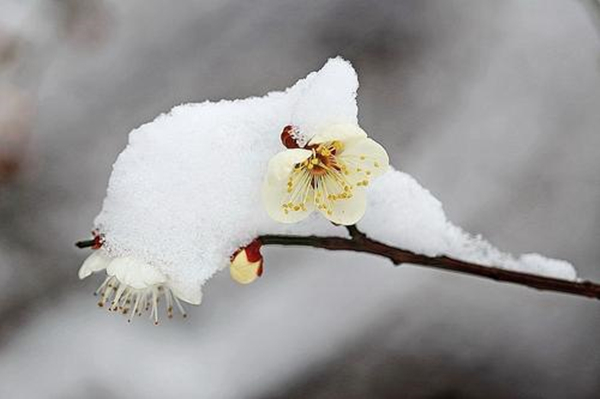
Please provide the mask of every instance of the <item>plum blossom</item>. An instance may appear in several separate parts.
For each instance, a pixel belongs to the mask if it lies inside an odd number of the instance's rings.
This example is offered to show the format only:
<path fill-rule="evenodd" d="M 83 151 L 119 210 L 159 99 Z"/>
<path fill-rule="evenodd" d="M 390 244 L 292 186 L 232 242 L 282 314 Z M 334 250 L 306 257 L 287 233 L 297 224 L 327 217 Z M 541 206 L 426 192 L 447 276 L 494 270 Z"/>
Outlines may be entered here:
<path fill-rule="evenodd" d="M 193 304 L 199 304 L 202 298 L 201 291 L 197 290 L 194 296 L 189 296 L 189 293 L 182 290 L 175 283 L 153 266 L 133 257 L 123 257 L 111 258 L 102 248 L 93 252 L 84 262 L 78 271 L 79 278 L 83 279 L 95 273 L 105 271 L 107 276 L 96 292 L 99 297 L 98 306 L 105 307 L 110 311 L 119 312 L 125 315 L 129 315 L 129 322 L 136 315 L 141 316 L 144 312 L 148 312 L 154 323 L 158 325 L 158 304 L 160 299 L 164 297 L 167 316 L 172 319 L 175 306 L 185 318 L 186 314 L 180 300 Z"/>
<path fill-rule="evenodd" d="M 371 180 L 387 171 L 389 164 L 389 158 L 384 148 L 372 139 L 356 124 L 332 124 L 318 131 L 304 147 L 295 144 L 286 133 L 290 127 L 285 128 L 281 141 L 289 148 L 277 154 L 270 160 L 266 177 L 263 186 L 263 201 L 269 215 L 277 221 L 285 223 L 294 223 L 304 219 L 316 209 L 334 224 L 351 225 L 357 223 L 366 211 L 366 188 Z"/>

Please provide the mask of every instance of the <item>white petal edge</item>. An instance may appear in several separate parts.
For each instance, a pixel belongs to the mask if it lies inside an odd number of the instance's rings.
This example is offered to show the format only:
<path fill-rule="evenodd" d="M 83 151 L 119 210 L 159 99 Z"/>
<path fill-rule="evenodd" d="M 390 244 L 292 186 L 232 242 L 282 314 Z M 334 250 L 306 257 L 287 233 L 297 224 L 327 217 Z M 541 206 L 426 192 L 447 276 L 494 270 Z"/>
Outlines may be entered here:
<path fill-rule="evenodd" d="M 379 143 L 369 138 L 363 139 L 351 140 L 345 143 L 346 146 L 339 156 L 341 162 L 350 157 L 354 160 L 363 171 L 370 171 L 369 179 L 379 176 L 386 172 L 389 168 L 389 157 L 386 150 Z M 360 160 L 360 155 L 366 155 L 365 160 Z M 352 176 L 356 179 L 357 174 L 353 172 Z M 375 162 L 377 163 L 377 167 L 375 166 Z"/>
<path fill-rule="evenodd" d="M 120 257 L 112 260 L 107 268 L 107 274 L 110 276 L 114 276 L 118 279 L 120 283 L 124 284 L 136 289 L 142 289 L 159 284 L 165 284 L 168 278 L 155 267 L 147 263 L 132 257 Z"/>
<path fill-rule="evenodd" d="M 202 293 L 200 285 L 194 284 L 183 283 L 176 281 L 169 281 L 169 287 L 177 298 L 186 302 L 193 305 L 199 305 L 202 301 Z"/>
<path fill-rule="evenodd" d="M 102 250 L 95 250 L 83 263 L 78 272 L 78 277 L 81 279 L 85 279 L 93 273 L 106 269 L 112 259 Z"/>
<path fill-rule="evenodd" d="M 282 207 L 289 195 L 287 191 L 287 180 L 281 181 L 270 181 L 266 178 L 263 185 L 262 194 L 264 207 L 271 218 L 282 223 L 296 223 L 308 217 L 314 211 L 314 189 L 309 187 L 308 198 L 310 199 L 305 206 L 305 211 L 290 211 L 286 214 Z"/>
<path fill-rule="evenodd" d="M 289 195 L 287 191 L 287 185 L 288 179 L 295 165 L 307 159 L 312 155 L 312 151 L 303 149 L 289 149 L 275 155 L 269 162 L 267 174 L 262 187 L 262 197 L 264 206 L 271 218 L 279 222 L 286 223 L 296 223 L 306 218 L 314 210 L 312 187 L 308 195 L 311 200 L 306 205 L 306 211 L 297 211 L 285 213 L 282 207 Z"/>
<path fill-rule="evenodd" d="M 287 184 L 287 179 L 291 173 L 296 164 L 304 161 L 312 155 L 312 151 L 304 149 L 289 149 L 284 151 L 280 152 L 270 159 L 268 166 L 267 175 L 266 179 L 270 182 L 274 182 L 283 181 Z"/>
<path fill-rule="evenodd" d="M 334 223 L 341 225 L 352 225 L 356 223 L 364 216 L 366 209 L 366 190 L 362 188 L 357 188 L 353 193 L 352 198 L 339 200 L 334 203 L 331 208 L 332 212 L 332 215 L 328 215 L 325 210 L 320 210 L 324 217 Z"/>
<path fill-rule="evenodd" d="M 314 135 L 309 142 L 309 145 L 314 145 L 326 142 L 336 141 L 340 141 L 344 142 L 348 140 L 368 137 L 365 131 L 357 125 L 353 124 L 333 124 L 321 130 Z"/>

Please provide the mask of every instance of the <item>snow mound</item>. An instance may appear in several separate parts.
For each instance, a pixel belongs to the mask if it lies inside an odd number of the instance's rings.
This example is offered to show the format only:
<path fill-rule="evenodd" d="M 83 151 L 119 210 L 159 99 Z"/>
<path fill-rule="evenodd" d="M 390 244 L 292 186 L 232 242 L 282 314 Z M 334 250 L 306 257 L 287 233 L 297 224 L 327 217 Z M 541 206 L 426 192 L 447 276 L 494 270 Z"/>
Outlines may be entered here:
<path fill-rule="evenodd" d="M 371 237 L 387 244 L 429 256 L 439 256 L 444 255 L 479 264 L 569 280 L 576 280 L 576 274 L 572 265 L 564 261 L 547 258 L 537 254 L 526 254 L 516 258 L 509 254 L 502 252 L 480 237 L 470 235 L 448 221 L 441 204 L 429 191 L 422 187 L 410 175 L 398 171 L 392 170 L 375 181 L 369 193 L 369 207 L 364 217 L 357 225 Z"/>

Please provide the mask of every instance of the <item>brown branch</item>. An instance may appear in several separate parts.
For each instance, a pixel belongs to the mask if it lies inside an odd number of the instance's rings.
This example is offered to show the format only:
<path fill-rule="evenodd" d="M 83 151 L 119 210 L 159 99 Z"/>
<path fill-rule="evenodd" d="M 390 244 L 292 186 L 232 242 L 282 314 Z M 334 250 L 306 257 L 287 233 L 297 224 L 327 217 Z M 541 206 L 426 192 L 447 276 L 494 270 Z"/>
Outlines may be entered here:
<path fill-rule="evenodd" d="M 306 246 L 331 250 L 343 250 L 367 253 L 385 257 L 397 265 L 405 263 L 457 272 L 525 286 L 541 290 L 551 291 L 592 298 L 600 299 L 600 285 L 589 281 L 570 281 L 526 273 L 502 269 L 495 267 L 481 265 L 452 258 L 446 256 L 430 257 L 393 247 L 369 238 L 354 226 L 347 226 L 351 238 L 335 237 L 272 235 L 263 235 L 258 238 L 263 245 Z"/>
<path fill-rule="evenodd" d="M 498 281 L 507 282 L 542 290 L 558 292 L 579 296 L 600 299 L 600 285 L 589 281 L 570 281 L 526 273 L 502 269 L 495 267 L 481 265 L 444 256 L 431 257 L 390 246 L 370 238 L 353 226 L 346 226 L 351 238 L 335 237 L 310 236 L 264 235 L 257 237 L 263 245 L 304 246 L 334 250 L 345 250 L 372 254 L 382 256 L 392 261 L 395 265 L 410 264 L 456 272 L 490 279 Z M 94 240 L 79 241 L 75 245 L 80 248 L 93 247 Z"/>
<path fill-rule="evenodd" d="M 93 239 L 89 239 L 91 240 L 84 240 L 76 242 L 75 245 L 78 248 L 84 248 L 91 247 L 95 245 L 95 240 Z"/>

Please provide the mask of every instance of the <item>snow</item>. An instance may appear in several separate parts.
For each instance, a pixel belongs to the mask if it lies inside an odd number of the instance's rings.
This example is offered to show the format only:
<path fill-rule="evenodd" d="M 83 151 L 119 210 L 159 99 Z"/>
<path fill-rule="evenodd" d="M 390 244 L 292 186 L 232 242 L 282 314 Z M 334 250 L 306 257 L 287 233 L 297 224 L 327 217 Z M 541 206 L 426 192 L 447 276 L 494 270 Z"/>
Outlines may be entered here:
<path fill-rule="evenodd" d="M 103 207 L 95 222 L 96 226 L 105 236 L 105 247 L 112 256 L 131 256 L 154 265 L 178 284 L 191 288 L 201 285 L 220 269 L 227 266 L 230 255 L 238 248 L 247 244 L 258 235 L 271 233 L 346 235 L 345 229 L 334 226 L 315 213 L 305 221 L 292 225 L 279 224 L 269 218 L 261 202 L 260 192 L 268 161 L 283 149 L 278 136 L 285 125 L 294 124 L 310 139 L 320 127 L 335 123 L 357 123 L 356 93 L 358 86 L 357 74 L 347 61 L 337 58 L 329 60 L 320 71 L 312 73 L 284 92 L 273 92 L 261 98 L 182 105 L 133 131 L 128 144 L 115 163 Z M 425 255 L 447 255 L 488 265 L 570 279 L 575 279 L 575 272 L 568 263 L 531 255 L 516 258 L 501 252 L 479 237 L 472 237 L 447 221 L 440 202 L 406 173 L 392 170 L 372 183 L 367 213 L 358 226 L 373 238 Z"/>
<path fill-rule="evenodd" d="M 375 181 L 369 193 L 369 208 L 358 226 L 371 237 L 388 244 L 430 256 L 445 255 L 472 262 L 495 267 L 570 280 L 576 280 L 576 273 L 572 265 L 565 261 L 547 258 L 538 254 L 525 254 L 517 258 L 499 250 L 479 236 L 472 236 L 448 221 L 441 204 L 428 190 L 420 186 L 417 181 L 408 174 L 393 170 Z"/>

